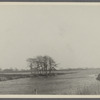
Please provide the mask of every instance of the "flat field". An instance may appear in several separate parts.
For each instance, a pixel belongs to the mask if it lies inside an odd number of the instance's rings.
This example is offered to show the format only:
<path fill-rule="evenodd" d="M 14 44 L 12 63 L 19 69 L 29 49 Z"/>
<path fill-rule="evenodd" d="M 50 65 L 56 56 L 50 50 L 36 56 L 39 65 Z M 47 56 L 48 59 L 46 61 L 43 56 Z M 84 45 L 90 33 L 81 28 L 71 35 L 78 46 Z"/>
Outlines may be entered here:
<path fill-rule="evenodd" d="M 0 81 L 0 94 L 23 94 L 27 95 L 31 94 L 31 95 L 33 94 L 34 96 L 35 92 L 33 91 L 37 90 L 37 94 L 44 95 L 48 94 L 55 95 L 55 94 L 60 95 L 96 95 L 100 94 L 100 81 L 95 79 L 97 78 L 97 77 L 100 72 L 100 69 L 73 69 L 71 70 L 61 71 L 58 73 L 67 73 L 65 74 L 52 76 L 46 77 L 41 76 L 37 77 L 22 78 L 18 79 L 4 81 Z"/>

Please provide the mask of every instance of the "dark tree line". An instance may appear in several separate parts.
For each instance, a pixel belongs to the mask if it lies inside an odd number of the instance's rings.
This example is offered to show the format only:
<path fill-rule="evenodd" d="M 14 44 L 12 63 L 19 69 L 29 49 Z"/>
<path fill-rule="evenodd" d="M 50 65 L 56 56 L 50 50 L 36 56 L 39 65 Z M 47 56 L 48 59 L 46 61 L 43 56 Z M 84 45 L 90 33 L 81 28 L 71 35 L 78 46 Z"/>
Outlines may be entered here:
<path fill-rule="evenodd" d="M 57 65 L 53 59 L 49 56 L 38 56 L 35 58 L 28 58 L 27 61 L 28 61 L 31 72 L 31 74 L 38 74 L 45 75 L 52 74 L 53 71 L 57 69 L 56 68 Z"/>

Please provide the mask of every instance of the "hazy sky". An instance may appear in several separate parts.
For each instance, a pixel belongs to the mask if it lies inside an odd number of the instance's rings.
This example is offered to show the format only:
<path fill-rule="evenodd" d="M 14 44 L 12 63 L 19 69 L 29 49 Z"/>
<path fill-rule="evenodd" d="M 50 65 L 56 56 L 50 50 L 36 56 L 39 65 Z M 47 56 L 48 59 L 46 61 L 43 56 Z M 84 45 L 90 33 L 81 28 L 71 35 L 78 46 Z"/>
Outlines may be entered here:
<path fill-rule="evenodd" d="M 26 59 L 29 58 L 35 57 L 39 55 L 48 55 L 52 57 L 58 63 L 60 68 L 78 68 L 76 67 L 83 68 L 90 67 L 94 68 L 95 67 L 99 67 L 100 69 L 100 6 L 86 5 L 33 5 L 7 5 L 0 5 L 0 68 L 27 68 L 27 64 Z"/>

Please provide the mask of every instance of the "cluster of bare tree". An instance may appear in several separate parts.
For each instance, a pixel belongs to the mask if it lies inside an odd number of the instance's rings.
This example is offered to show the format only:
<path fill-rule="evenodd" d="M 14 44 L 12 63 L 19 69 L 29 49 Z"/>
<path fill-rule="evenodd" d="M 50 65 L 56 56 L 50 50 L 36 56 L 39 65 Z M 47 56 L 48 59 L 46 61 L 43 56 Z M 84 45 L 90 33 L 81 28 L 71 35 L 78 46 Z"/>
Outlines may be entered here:
<path fill-rule="evenodd" d="M 55 68 L 57 65 L 53 59 L 49 56 L 38 56 L 35 58 L 28 58 L 27 60 L 29 64 L 29 66 L 31 70 L 31 74 L 38 74 L 45 75 L 52 74 L 53 71 L 57 69 Z"/>

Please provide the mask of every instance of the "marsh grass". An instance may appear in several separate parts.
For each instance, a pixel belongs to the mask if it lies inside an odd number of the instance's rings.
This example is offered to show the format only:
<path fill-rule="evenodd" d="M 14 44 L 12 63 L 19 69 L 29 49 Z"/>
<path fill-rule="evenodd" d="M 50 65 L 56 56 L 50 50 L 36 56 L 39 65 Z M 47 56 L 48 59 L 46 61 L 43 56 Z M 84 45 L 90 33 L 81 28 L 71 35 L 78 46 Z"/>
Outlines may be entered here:
<path fill-rule="evenodd" d="M 78 95 L 100 95 L 100 84 L 96 83 L 95 84 L 91 84 L 90 86 L 85 85 L 81 88 L 82 87 L 77 87 L 76 92 L 75 94 Z"/>

